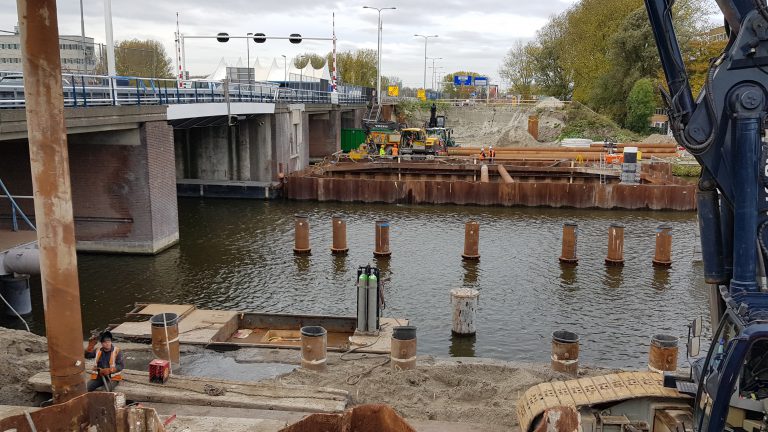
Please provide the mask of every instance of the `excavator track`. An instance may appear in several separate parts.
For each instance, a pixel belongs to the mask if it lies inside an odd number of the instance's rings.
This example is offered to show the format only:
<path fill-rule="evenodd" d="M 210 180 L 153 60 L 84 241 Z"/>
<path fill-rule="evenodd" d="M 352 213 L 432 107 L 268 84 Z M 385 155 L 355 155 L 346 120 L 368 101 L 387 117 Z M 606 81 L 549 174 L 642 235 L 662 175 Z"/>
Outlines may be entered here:
<path fill-rule="evenodd" d="M 690 398 L 674 389 L 663 387 L 663 375 L 652 372 L 623 372 L 621 373 L 562 381 L 556 381 L 539 384 L 527 390 L 518 400 L 516 410 L 519 424 L 522 431 L 528 431 L 532 423 L 549 409 L 563 406 L 577 407 L 625 400 L 642 397 L 661 397 L 681 399 Z"/>

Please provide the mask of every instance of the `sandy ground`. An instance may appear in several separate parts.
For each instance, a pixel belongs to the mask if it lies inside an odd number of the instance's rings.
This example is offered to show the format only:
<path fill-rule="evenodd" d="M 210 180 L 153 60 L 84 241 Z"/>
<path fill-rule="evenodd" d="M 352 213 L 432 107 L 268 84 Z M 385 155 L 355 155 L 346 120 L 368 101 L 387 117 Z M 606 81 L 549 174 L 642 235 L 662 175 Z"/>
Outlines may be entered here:
<path fill-rule="evenodd" d="M 489 146 L 504 147 L 515 146 L 522 147 L 546 145 L 559 145 L 554 141 L 560 134 L 565 116 L 562 102 L 552 98 L 543 100 L 534 106 L 508 106 L 500 105 L 488 107 L 482 104 L 474 106 L 456 107 L 448 107 L 445 113 L 447 126 L 454 129 L 454 137 L 459 145 L 472 146 Z M 527 131 L 528 117 L 533 114 L 539 114 L 539 138 L 537 142 Z M 418 124 L 428 120 L 429 112 L 418 113 Z"/>
<path fill-rule="evenodd" d="M 349 354 L 342 359 L 338 353 L 330 353 L 328 372 L 320 373 L 297 368 L 291 372 L 262 381 L 278 380 L 285 384 L 314 385 L 349 390 L 352 405 L 371 403 L 386 403 L 393 407 L 406 418 L 421 420 L 514 426 L 517 422 L 514 412 L 516 401 L 526 389 L 538 383 L 571 378 L 550 370 L 548 365 L 507 362 L 493 359 L 466 358 L 437 359 L 430 356 L 420 356 L 417 369 L 408 371 L 393 371 L 387 363 L 388 356 Z M 0 328 L 0 385 L 4 389 L 0 394 L 0 405 L 33 406 L 42 399 L 27 386 L 27 380 L 36 373 L 48 369 L 46 339 L 23 331 Z M 239 363 L 280 363 L 295 364 L 298 359 L 296 350 L 249 349 L 225 353 Z M 117 343 L 131 357 L 140 357 L 140 353 L 151 349 L 146 345 Z M 579 376 L 592 376 L 612 372 L 606 369 L 582 368 Z M 206 352 L 199 348 L 187 352 Z"/>
<path fill-rule="evenodd" d="M 514 410 L 518 397 L 530 387 L 541 382 L 569 379 L 571 377 L 550 371 L 549 366 L 474 358 L 435 359 L 427 356 L 420 359 L 417 369 L 408 371 L 394 371 L 387 365 L 370 369 L 386 361 L 386 356 L 353 361 L 345 361 L 330 366 L 327 372 L 321 373 L 299 369 L 280 377 L 282 383 L 326 386 L 349 390 L 353 404 L 376 403 L 387 403 L 408 419 L 435 420 L 454 422 L 504 425 L 510 427 L 518 425 Z M 585 368 L 580 371 L 580 376 L 592 376 L 611 372 L 605 369 Z"/>

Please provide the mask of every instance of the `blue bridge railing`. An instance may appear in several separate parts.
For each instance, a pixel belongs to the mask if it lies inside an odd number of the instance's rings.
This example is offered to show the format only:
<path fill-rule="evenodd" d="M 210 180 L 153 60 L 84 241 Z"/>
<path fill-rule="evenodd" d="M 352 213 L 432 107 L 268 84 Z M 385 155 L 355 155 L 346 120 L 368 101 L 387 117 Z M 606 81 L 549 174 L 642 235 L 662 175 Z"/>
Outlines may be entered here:
<path fill-rule="evenodd" d="M 65 107 L 77 107 L 127 105 L 159 105 L 226 102 L 228 96 L 230 102 L 298 103 L 315 104 L 367 104 L 367 97 L 361 87 L 340 86 L 342 90 L 336 93 L 325 91 L 286 87 L 274 82 L 255 82 L 248 84 L 220 81 L 200 80 L 182 81 L 180 86 L 175 79 L 167 79 L 115 76 L 63 74 L 63 90 Z M 23 80 L 22 75 L 5 72 L 0 72 L 0 108 L 23 108 L 25 104 Z"/>

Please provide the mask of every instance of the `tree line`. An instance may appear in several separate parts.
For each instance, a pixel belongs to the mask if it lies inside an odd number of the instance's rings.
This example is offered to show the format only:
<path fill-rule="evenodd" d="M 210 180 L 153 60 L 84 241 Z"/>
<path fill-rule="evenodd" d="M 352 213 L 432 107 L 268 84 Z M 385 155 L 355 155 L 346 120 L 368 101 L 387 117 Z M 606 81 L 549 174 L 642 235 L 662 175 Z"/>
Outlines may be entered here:
<path fill-rule="evenodd" d="M 582 0 L 560 14 L 551 17 L 530 42 L 515 42 L 501 62 L 499 73 L 509 84 L 512 91 L 522 95 L 546 95 L 580 102 L 601 113 L 607 115 L 623 126 L 638 132 L 647 132 L 650 114 L 662 104 L 657 88 L 666 86 L 647 14 L 642 0 Z M 705 0 L 677 0 L 672 8 L 673 20 L 694 95 L 702 88 L 711 57 L 716 57 L 725 45 L 725 41 L 714 40 L 703 36 L 710 25 L 708 18 L 711 9 Z"/>

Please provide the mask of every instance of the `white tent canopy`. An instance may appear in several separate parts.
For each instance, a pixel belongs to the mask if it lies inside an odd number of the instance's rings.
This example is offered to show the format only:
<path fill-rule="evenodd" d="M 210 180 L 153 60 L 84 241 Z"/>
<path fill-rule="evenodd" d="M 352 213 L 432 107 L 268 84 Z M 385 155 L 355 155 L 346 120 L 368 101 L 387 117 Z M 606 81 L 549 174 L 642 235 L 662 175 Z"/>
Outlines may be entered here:
<path fill-rule="evenodd" d="M 287 61 L 288 70 L 286 71 L 286 63 L 283 58 L 279 58 L 263 59 L 258 57 L 250 64 L 254 71 L 254 79 L 257 81 L 282 81 L 286 80 L 291 81 L 307 80 L 314 81 L 321 79 L 330 81 L 330 73 L 327 64 L 318 69 L 314 69 L 310 62 L 302 69 L 294 67 L 296 58 Z M 223 57 L 214 71 L 206 77 L 206 80 L 223 80 L 226 76 L 226 68 L 231 66 Z M 235 67 L 243 67 L 243 63 L 242 59 L 238 59 Z"/>

